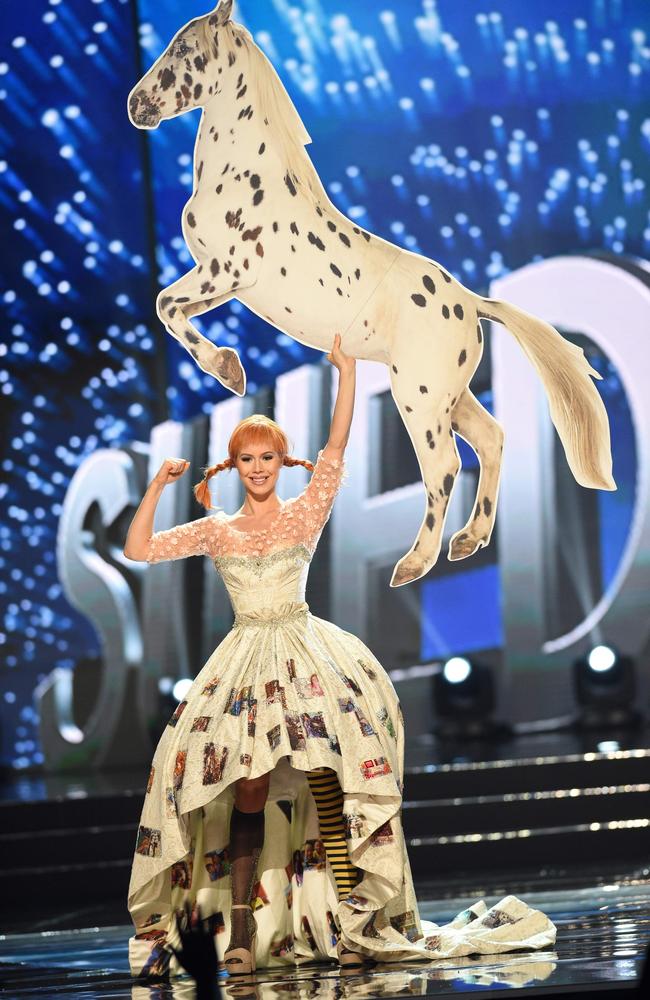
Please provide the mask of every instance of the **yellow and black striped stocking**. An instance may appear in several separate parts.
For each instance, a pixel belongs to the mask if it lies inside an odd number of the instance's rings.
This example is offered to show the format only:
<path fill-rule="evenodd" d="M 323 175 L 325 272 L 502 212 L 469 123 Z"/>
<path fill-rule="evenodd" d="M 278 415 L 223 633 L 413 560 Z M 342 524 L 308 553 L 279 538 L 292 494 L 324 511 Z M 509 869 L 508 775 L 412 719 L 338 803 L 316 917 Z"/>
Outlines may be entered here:
<path fill-rule="evenodd" d="M 339 899 L 342 899 L 350 893 L 358 882 L 360 873 L 350 860 L 347 849 L 343 816 L 343 794 L 336 772 L 328 768 L 319 768 L 305 772 L 316 804 L 318 814 L 320 833 L 337 885 Z"/>

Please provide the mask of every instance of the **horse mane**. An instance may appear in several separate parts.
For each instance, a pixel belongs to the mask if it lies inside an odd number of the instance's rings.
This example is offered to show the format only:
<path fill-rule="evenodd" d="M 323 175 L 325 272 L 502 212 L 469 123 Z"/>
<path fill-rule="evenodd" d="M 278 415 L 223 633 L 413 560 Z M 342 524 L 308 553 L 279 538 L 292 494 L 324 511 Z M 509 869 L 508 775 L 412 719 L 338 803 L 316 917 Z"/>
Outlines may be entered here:
<path fill-rule="evenodd" d="M 328 200 L 328 196 L 313 165 L 304 148 L 312 140 L 296 108 L 272 63 L 257 45 L 249 31 L 241 24 L 229 20 L 219 28 L 219 46 L 236 55 L 244 46 L 248 54 L 260 114 L 270 125 L 284 156 L 288 171 L 302 188 L 304 193 L 314 205 L 322 199 Z M 209 51 L 214 52 L 214 42 L 210 31 L 209 38 Z M 209 31 L 206 18 L 205 27 Z"/>

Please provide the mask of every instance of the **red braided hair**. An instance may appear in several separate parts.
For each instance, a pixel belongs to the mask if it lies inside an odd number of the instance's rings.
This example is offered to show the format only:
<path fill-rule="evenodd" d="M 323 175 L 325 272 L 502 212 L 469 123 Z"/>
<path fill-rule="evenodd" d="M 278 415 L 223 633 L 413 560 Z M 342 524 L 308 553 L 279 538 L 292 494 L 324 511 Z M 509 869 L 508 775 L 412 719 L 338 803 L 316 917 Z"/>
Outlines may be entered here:
<path fill-rule="evenodd" d="M 207 510 L 212 510 L 211 497 L 208 482 L 211 477 L 224 470 L 234 468 L 238 454 L 250 443 L 258 443 L 269 442 L 269 449 L 278 452 L 281 456 L 283 465 L 289 467 L 300 465 L 313 472 L 314 465 L 310 460 L 299 459 L 289 455 L 289 442 L 287 436 L 280 426 L 271 418 L 261 414 L 253 414 L 238 423 L 232 433 L 228 445 L 228 458 L 212 466 L 204 467 L 202 481 L 194 486 L 193 490 L 196 500 Z"/>

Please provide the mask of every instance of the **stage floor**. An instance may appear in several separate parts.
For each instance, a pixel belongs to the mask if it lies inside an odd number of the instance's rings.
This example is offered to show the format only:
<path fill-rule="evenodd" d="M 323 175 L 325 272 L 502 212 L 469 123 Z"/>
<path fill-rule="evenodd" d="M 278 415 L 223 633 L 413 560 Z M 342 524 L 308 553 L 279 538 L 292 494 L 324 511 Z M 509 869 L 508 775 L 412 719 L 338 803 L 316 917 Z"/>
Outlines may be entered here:
<path fill-rule="evenodd" d="M 545 877 L 509 876 L 507 889 L 549 914 L 558 927 L 558 939 L 554 951 L 390 966 L 375 966 L 371 971 L 342 971 L 334 964 L 305 965 L 297 969 L 261 970 L 253 976 L 229 980 L 225 971 L 220 979 L 224 995 L 270 1000 L 279 993 L 300 997 L 338 1000 L 342 996 L 398 997 L 406 995 L 447 996 L 478 990 L 496 997 L 513 988 L 536 993 L 596 992 L 605 989 L 632 990 L 639 975 L 650 936 L 650 872 L 646 869 L 604 874 L 583 868 L 579 873 L 550 873 Z M 60 914 L 67 923 L 75 922 L 80 929 L 55 930 L 52 919 L 44 921 L 49 929 L 0 936 L 0 979 L 3 995 L 24 998 L 61 998 L 122 997 L 139 998 L 194 997 L 193 981 L 181 978 L 172 984 L 136 985 L 128 972 L 127 941 L 133 930 L 126 920 L 107 927 L 93 924 L 93 906 L 74 913 Z M 481 894 L 490 906 L 504 893 L 503 875 L 492 881 L 474 874 L 471 885 L 438 887 L 438 898 L 421 886 L 417 887 L 422 917 L 444 923 Z M 100 924 L 106 920 L 105 908 L 99 903 L 95 913 Z"/>

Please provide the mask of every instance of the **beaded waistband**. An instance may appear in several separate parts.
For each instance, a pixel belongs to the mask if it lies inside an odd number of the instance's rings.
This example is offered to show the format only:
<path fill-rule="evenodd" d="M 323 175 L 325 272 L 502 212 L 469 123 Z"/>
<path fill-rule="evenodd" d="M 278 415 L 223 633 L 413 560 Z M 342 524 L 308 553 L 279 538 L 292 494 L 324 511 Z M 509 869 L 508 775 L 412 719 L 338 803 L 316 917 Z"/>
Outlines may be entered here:
<path fill-rule="evenodd" d="M 236 614 L 234 620 L 234 627 L 256 626 L 267 627 L 277 627 L 292 620 L 307 616 L 309 613 L 309 609 L 308 605 L 302 605 L 287 611 L 277 614 L 270 612 L 268 616 L 263 617 L 257 614 Z"/>

